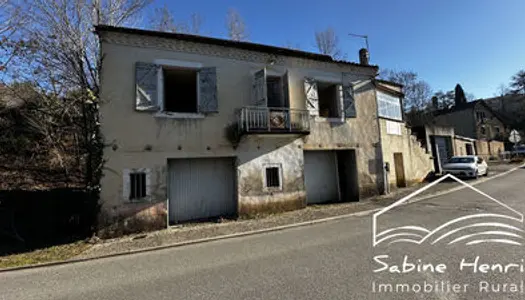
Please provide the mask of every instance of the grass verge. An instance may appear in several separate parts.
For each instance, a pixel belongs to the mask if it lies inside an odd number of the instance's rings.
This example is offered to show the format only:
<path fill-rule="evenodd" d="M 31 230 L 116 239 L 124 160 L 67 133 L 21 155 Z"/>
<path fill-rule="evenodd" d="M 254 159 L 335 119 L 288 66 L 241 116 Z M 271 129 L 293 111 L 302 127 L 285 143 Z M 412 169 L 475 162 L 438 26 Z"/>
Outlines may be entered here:
<path fill-rule="evenodd" d="M 78 242 L 54 246 L 47 248 L 35 250 L 31 252 L 9 255 L 0 257 L 0 269 L 5 268 L 19 267 L 28 265 L 46 263 L 51 262 L 68 260 L 82 253 L 92 246 L 92 245 L 83 241 Z"/>

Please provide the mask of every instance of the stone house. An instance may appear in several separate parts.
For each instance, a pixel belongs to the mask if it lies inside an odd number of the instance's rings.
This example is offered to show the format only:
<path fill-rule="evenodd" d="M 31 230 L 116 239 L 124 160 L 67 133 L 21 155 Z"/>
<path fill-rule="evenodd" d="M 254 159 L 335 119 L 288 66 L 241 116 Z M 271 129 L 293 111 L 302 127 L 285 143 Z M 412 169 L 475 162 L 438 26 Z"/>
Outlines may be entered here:
<path fill-rule="evenodd" d="M 402 101 L 404 96 L 402 92 L 402 86 L 395 83 L 383 80 L 375 80 L 377 92 L 378 114 L 383 160 L 389 166 L 386 175 L 389 189 L 404 187 L 419 182 L 433 172 L 433 167 L 432 158 L 411 130 L 407 125 L 402 108 L 403 106 Z"/>
<path fill-rule="evenodd" d="M 361 63 L 335 61 L 329 56 L 245 42 L 239 42 L 199 36 L 97 25 L 96 32 L 100 38 L 103 61 L 101 72 L 101 130 L 107 146 L 104 152 L 106 163 L 101 185 L 102 224 L 117 224 L 131 230 L 162 227 L 175 223 L 226 216 L 237 216 L 298 209 L 310 204 L 351 201 L 382 193 L 384 189 L 383 160 L 377 102 L 377 85 L 373 83 L 379 67 L 369 65 L 366 51 L 361 51 Z M 405 163 L 410 165 L 410 157 L 405 157 Z"/>
<path fill-rule="evenodd" d="M 484 101 L 479 100 L 463 103 L 456 103 L 452 108 L 434 112 L 434 117 L 433 124 L 451 126 L 454 128 L 455 134 L 464 137 L 476 139 L 475 153 L 487 159 L 498 157 L 501 152 L 504 151 L 504 139 L 506 135 L 507 127 L 505 122 L 500 115 L 493 111 L 491 107 Z"/>

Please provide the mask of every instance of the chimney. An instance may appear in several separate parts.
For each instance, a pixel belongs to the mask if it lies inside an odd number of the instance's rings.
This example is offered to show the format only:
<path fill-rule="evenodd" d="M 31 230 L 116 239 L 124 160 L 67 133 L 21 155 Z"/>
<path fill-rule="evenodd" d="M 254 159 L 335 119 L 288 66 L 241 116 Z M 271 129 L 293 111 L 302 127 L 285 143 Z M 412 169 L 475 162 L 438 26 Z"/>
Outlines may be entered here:
<path fill-rule="evenodd" d="M 432 104 L 432 109 L 433 111 L 437 111 L 439 109 L 438 98 L 435 96 L 433 96 L 431 100 Z"/>
<path fill-rule="evenodd" d="M 367 49 L 363 48 L 359 50 L 359 60 L 361 65 L 369 65 L 369 53 Z"/>

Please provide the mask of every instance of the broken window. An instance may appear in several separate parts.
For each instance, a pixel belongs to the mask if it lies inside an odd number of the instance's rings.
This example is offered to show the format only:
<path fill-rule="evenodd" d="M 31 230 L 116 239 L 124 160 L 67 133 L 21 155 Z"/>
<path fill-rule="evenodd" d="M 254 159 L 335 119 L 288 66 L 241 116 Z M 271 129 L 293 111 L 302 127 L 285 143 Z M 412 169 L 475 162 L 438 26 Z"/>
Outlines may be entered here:
<path fill-rule="evenodd" d="M 131 172 L 133 173 L 129 173 L 129 200 L 139 200 L 144 198 L 147 196 L 146 177 L 146 173 L 144 172 Z"/>
<path fill-rule="evenodd" d="M 167 68 L 163 68 L 164 88 L 164 111 L 170 112 L 187 113 L 198 113 L 197 73 L 197 70 L 193 69 L 171 68 Z"/>
<path fill-rule="evenodd" d="M 275 188 L 279 189 L 281 186 L 281 169 L 279 165 L 274 165 L 270 166 L 265 167 L 265 187 L 267 188 L 271 188 L 275 189 Z"/>
<path fill-rule="evenodd" d="M 342 117 L 341 112 L 340 104 L 341 96 L 341 86 L 337 84 L 329 83 L 318 82 L 317 84 L 319 101 L 319 114 L 321 117 L 334 118 L 338 118 Z"/>

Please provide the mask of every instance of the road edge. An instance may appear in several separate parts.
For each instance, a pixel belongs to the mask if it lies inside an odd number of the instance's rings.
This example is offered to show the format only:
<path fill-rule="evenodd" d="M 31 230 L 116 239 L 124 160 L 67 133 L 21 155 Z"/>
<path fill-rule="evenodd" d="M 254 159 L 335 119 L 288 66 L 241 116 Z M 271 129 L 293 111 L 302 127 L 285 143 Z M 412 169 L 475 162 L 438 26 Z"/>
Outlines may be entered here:
<path fill-rule="evenodd" d="M 94 257 L 73 259 L 53 262 L 0 269 L 0 273 L 4 273 L 30 269 L 42 268 L 90 261 L 127 255 L 143 253 L 172 248 L 198 244 L 215 241 L 236 238 L 272 232 L 281 231 L 286 229 L 297 228 L 316 224 L 323 223 L 356 216 L 366 216 L 382 209 L 382 207 L 373 209 L 319 219 L 267 228 L 229 234 L 206 238 L 198 239 L 158 246 L 126 251 Z M 460 186 L 432 194 L 415 198 L 404 203 L 403 205 L 411 204 L 457 191 L 466 188 L 465 186 Z M 490 177 L 481 179 L 470 185 L 474 186 L 509 174 L 525 166 L 525 163 L 504 172 Z"/>

